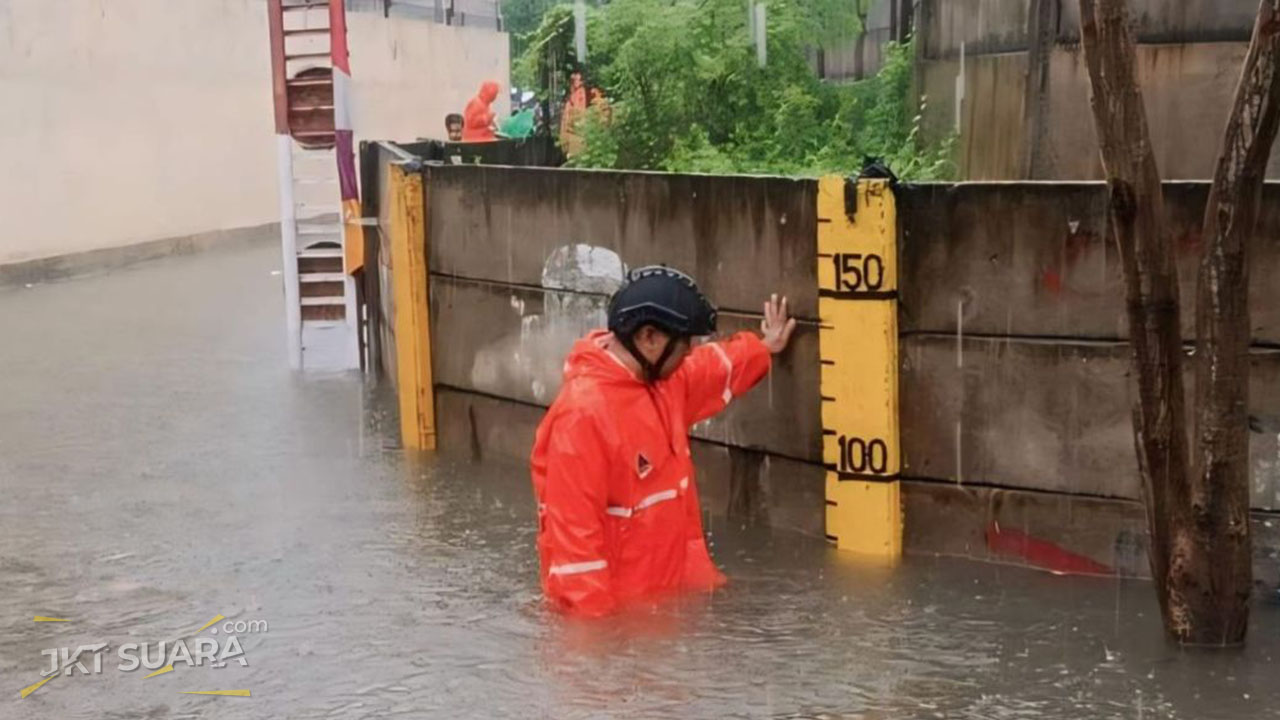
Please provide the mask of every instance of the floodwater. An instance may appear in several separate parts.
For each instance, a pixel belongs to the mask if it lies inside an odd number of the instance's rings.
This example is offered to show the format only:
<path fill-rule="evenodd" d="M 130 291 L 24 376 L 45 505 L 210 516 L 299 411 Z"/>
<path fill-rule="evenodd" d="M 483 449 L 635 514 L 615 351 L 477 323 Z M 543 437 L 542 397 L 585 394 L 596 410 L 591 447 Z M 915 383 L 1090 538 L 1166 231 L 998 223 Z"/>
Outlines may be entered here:
<path fill-rule="evenodd" d="M 682 718 L 1239 718 L 1280 717 L 1278 607 L 1258 606 L 1249 644 L 1242 652 L 1183 652 L 1164 644 L 1150 587 L 1144 583 L 1072 578 L 943 558 L 911 557 L 894 571 L 862 567 L 822 543 L 784 533 L 711 524 L 713 552 L 733 581 L 727 589 L 593 623 L 568 621 L 542 609 L 537 590 L 530 493 L 523 467 L 473 466 L 457 459 L 405 457 L 382 401 L 355 374 L 303 379 L 284 368 L 277 252 L 269 246 L 161 260 L 106 275 L 0 292 L 0 691 L 0 718 L 383 718 L 387 717 Z M 185 665 L 147 679 L 148 668 L 122 672 L 118 651 L 127 644 L 188 638 L 218 614 L 227 617 L 247 667 L 235 660 L 224 619 L 198 635 L 214 639 L 227 667 Z M 99 672 L 56 677 L 23 700 L 18 691 L 39 681 L 51 659 L 40 651 L 107 642 Z M 247 689 L 251 697 L 182 694 Z M 68 620 L 36 623 L 35 615 Z"/>

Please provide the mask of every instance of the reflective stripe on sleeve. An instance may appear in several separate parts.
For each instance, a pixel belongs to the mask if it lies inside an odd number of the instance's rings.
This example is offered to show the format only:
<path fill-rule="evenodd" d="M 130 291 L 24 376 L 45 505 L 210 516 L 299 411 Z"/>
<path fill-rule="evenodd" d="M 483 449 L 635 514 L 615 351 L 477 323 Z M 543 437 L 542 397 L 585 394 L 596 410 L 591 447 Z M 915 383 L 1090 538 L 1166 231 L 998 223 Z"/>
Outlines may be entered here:
<path fill-rule="evenodd" d="M 719 343 L 712 343 L 711 347 L 716 351 L 725 367 L 726 373 L 725 386 L 722 393 L 722 399 L 725 405 L 729 404 L 733 397 L 731 390 L 731 382 L 733 365 L 731 360 Z"/>
<path fill-rule="evenodd" d="M 675 489 L 668 489 L 650 495 L 641 500 L 634 508 L 630 508 L 618 506 L 610 506 L 606 508 L 606 513 L 614 516 L 627 518 L 631 517 L 634 513 L 651 506 L 660 502 L 676 499 L 679 492 Z M 687 486 L 687 477 L 685 483 Z"/>
<path fill-rule="evenodd" d="M 635 510 L 640 510 L 653 505 L 659 502 L 676 499 L 677 495 L 677 491 L 673 489 L 658 492 L 646 497 L 636 506 Z"/>
<path fill-rule="evenodd" d="M 603 560 L 586 561 L 582 562 L 557 565 L 553 565 L 548 571 L 550 575 L 569 575 L 578 574 L 600 570 L 607 568 L 607 560 Z"/>

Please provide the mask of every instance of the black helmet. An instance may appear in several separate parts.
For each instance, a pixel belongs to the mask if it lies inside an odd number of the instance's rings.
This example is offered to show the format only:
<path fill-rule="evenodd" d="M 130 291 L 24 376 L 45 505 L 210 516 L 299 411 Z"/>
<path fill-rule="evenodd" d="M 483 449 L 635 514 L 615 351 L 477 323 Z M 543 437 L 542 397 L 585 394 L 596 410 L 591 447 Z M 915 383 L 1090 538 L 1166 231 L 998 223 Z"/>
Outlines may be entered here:
<path fill-rule="evenodd" d="M 632 271 L 628 274 L 627 281 L 611 298 L 608 314 L 608 328 L 641 366 L 647 380 L 653 382 L 659 379 L 660 370 L 676 347 L 674 340 L 685 337 L 713 334 L 716 328 L 716 310 L 688 275 L 664 266 L 647 266 Z M 633 335 L 644 325 L 654 325 L 674 338 L 656 362 L 649 362 L 634 344 Z"/>
<path fill-rule="evenodd" d="M 620 338 L 629 337 L 644 325 L 653 325 L 676 337 L 708 335 L 714 333 L 716 328 L 716 310 L 688 275 L 666 266 L 655 265 L 635 269 L 628 274 L 627 281 L 611 298 L 608 314 L 608 329 Z"/>

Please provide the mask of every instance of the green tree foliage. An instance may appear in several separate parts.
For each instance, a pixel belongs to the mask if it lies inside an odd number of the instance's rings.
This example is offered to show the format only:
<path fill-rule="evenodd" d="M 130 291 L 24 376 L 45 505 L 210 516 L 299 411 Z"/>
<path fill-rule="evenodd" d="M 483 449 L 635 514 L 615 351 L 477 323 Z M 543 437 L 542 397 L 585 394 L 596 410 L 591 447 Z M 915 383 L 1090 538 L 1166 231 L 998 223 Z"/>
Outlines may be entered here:
<path fill-rule="evenodd" d="M 951 142 L 926 147 L 919 138 L 919 105 L 911 96 L 913 50 L 909 44 L 888 46 L 885 65 L 878 75 L 856 83 L 838 84 L 819 81 L 806 58 L 808 49 L 854 35 L 860 25 L 861 6 L 846 0 L 767 0 L 767 67 L 758 68 L 745 0 L 614 0 L 590 10 L 588 25 L 588 82 L 604 88 L 613 108 L 607 121 L 593 110 L 578 127 L 588 148 L 570 161 L 575 166 L 698 172 L 735 172 L 801 175 L 856 172 L 866 156 L 884 157 L 904 179 L 948 178 L 953 172 Z M 538 28 L 527 37 L 527 49 L 515 67 L 517 80 L 540 88 L 558 102 L 566 86 L 568 70 L 573 66 L 573 8 L 562 4 L 549 9 Z"/>
<path fill-rule="evenodd" d="M 551 7 L 543 14 L 537 27 L 521 39 L 526 48 L 513 64 L 512 82 L 519 87 L 536 88 L 541 96 L 555 95 L 566 87 L 569 70 L 578 64 L 574 47 L 574 16 L 572 6 L 562 4 Z"/>
<path fill-rule="evenodd" d="M 511 36 L 511 58 L 518 58 L 527 50 L 527 39 L 532 31 L 537 29 L 545 13 L 556 4 L 556 0 L 505 0 L 502 4 L 503 27 Z"/>

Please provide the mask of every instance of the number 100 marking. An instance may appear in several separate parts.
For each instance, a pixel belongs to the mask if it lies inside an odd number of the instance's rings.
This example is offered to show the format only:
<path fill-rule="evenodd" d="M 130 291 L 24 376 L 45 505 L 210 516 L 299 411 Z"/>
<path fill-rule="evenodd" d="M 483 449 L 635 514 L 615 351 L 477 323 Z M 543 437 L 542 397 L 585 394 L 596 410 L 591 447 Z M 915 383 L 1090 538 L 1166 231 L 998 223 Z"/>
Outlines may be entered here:
<path fill-rule="evenodd" d="M 882 474 L 887 471 L 888 463 L 888 451 L 886 443 L 880 439 L 873 439 L 867 442 L 860 438 L 841 435 L 838 438 L 840 453 L 838 468 L 839 472 L 848 473 L 867 473 Z"/>

